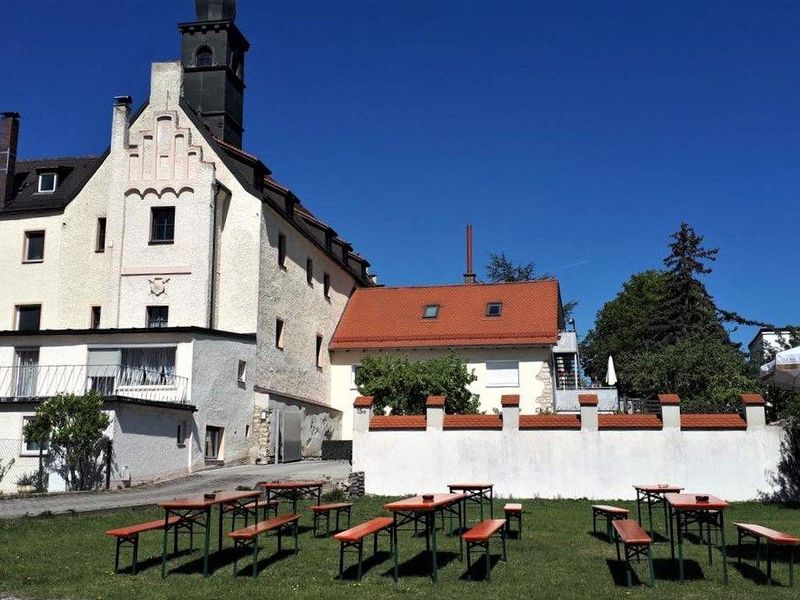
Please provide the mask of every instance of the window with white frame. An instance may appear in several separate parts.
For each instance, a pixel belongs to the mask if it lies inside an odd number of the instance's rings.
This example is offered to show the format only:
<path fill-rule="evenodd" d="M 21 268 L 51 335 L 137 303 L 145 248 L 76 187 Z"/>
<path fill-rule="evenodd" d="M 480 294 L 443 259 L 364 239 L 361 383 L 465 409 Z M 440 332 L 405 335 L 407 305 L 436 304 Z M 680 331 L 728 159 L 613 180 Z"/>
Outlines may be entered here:
<path fill-rule="evenodd" d="M 486 363 L 486 387 L 519 387 L 519 363 L 516 361 L 492 361 Z"/>
<path fill-rule="evenodd" d="M 38 187 L 37 189 L 38 193 L 51 193 L 55 191 L 57 186 L 57 174 L 52 172 L 48 173 L 40 173 L 38 177 Z"/>
<path fill-rule="evenodd" d="M 357 375 L 359 368 L 360 370 L 361 365 L 357 364 L 353 364 L 355 365 L 351 365 L 351 378 L 350 385 L 351 389 L 357 389 Z"/>
<path fill-rule="evenodd" d="M 23 435 L 22 433 L 23 443 L 22 454 L 34 455 L 38 455 L 40 451 L 40 445 L 39 443 L 28 439 L 24 434 L 24 428 L 33 417 L 31 416 L 24 416 L 23 419 Z M 46 454 L 48 451 L 48 445 L 46 441 L 41 447 L 43 453 Z"/>

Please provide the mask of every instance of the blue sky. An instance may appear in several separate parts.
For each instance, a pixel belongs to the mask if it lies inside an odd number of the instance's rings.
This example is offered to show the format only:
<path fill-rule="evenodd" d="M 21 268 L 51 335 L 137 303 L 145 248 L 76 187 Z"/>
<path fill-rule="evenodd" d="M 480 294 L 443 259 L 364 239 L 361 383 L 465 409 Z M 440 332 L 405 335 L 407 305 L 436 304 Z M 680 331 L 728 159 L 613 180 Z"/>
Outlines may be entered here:
<path fill-rule="evenodd" d="M 661 265 L 669 235 L 685 219 L 721 251 L 706 285 L 722 307 L 777 324 L 799 321 L 800 271 L 796 230 L 800 217 L 800 103 L 800 4 L 789 2 L 519 2 L 240 0 L 237 23 L 253 45 L 246 61 L 245 149 L 256 154 L 315 211 L 370 259 L 382 282 L 392 284 L 459 282 L 464 269 L 464 225 L 474 223 L 476 265 L 485 265 L 490 252 L 504 250 L 516 261 L 531 261 L 560 278 L 564 298 L 579 300 L 576 316 L 579 332 L 589 329 L 598 310 L 632 273 Z M 148 96 L 150 62 L 178 59 L 179 40 L 175 24 L 194 18 L 191 0 L 154 2 L 30 0 L 5 6 L 0 109 L 22 112 L 20 157 L 97 154 L 107 146 L 113 95 L 132 94 L 136 105 Z M 749 341 L 752 328 L 735 332 L 737 341 Z"/>

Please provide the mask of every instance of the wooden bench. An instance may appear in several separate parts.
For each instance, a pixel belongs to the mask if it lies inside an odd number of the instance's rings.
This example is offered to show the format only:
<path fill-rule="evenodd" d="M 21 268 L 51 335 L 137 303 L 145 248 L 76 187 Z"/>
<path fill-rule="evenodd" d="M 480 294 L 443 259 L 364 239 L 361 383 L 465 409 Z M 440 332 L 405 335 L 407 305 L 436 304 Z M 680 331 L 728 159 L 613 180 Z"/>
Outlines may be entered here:
<path fill-rule="evenodd" d="M 506 522 L 506 529 L 508 534 L 510 534 L 512 530 L 511 525 L 511 520 L 516 520 L 518 525 L 516 534 L 518 539 L 522 539 L 522 504 L 518 503 L 508 503 L 504 505 L 504 510 Z"/>
<path fill-rule="evenodd" d="M 760 569 L 760 547 L 762 539 L 766 540 L 767 586 L 771 585 L 772 578 L 771 559 L 772 561 L 771 547 L 776 546 L 786 548 L 789 558 L 789 586 L 793 588 L 794 582 L 793 570 L 794 554 L 794 548 L 800 544 L 800 537 L 785 533 L 766 527 L 755 524 L 743 523 L 734 523 L 738 534 L 738 563 L 741 567 L 742 555 L 742 538 L 753 538 L 756 542 L 756 566 Z"/>
<path fill-rule="evenodd" d="M 389 532 L 390 544 L 390 552 L 394 553 L 394 541 L 393 518 L 389 517 L 377 517 L 346 530 L 335 534 L 333 538 L 340 542 L 339 563 L 339 579 L 343 579 L 344 565 L 344 553 L 349 548 L 354 548 L 358 555 L 357 579 L 360 580 L 362 576 L 363 546 L 363 542 L 369 535 L 373 535 L 374 553 L 378 552 L 378 534 L 385 532 Z"/>
<path fill-rule="evenodd" d="M 502 542 L 502 551 L 501 560 L 506 561 L 506 519 L 488 519 L 479 523 L 463 534 L 462 538 L 466 543 L 467 567 L 467 577 L 471 580 L 471 552 L 474 547 L 482 548 L 485 552 L 485 577 L 486 581 L 490 581 L 491 562 L 490 553 L 490 543 L 493 538 L 499 536 Z"/>
<path fill-rule="evenodd" d="M 256 578 L 259 547 L 258 539 L 259 535 L 273 532 L 277 533 L 277 553 L 281 553 L 281 544 L 282 536 L 286 530 L 291 530 L 294 540 L 294 551 L 298 553 L 298 528 L 299 514 L 287 514 L 257 523 L 251 526 L 230 532 L 228 536 L 233 539 L 235 548 L 252 547 L 253 562 L 252 569 L 252 576 Z M 233 567 L 233 574 L 237 573 L 238 558 L 236 558 Z"/>
<path fill-rule="evenodd" d="M 280 501 L 276 500 L 272 500 L 268 501 L 260 499 L 258 503 L 252 502 L 242 506 L 236 503 L 232 503 L 223 505 L 223 515 L 231 514 L 231 531 L 235 530 L 237 517 L 244 517 L 245 523 L 245 527 L 248 526 L 249 516 L 254 516 L 254 522 L 258 520 L 257 508 L 262 511 L 262 520 L 267 520 L 269 511 L 273 513 L 273 516 L 277 517 Z"/>
<path fill-rule="evenodd" d="M 329 504 L 323 504 L 310 507 L 313 513 L 313 535 L 316 537 L 319 521 L 324 515 L 326 523 L 326 536 L 330 535 L 330 513 L 335 512 L 336 516 L 335 531 L 339 532 L 340 516 L 341 513 L 346 513 L 347 517 L 347 527 L 350 527 L 352 503 L 333 503 Z"/>
<path fill-rule="evenodd" d="M 639 561 L 642 556 L 646 556 L 648 561 L 649 586 L 654 587 L 654 574 L 651 549 L 652 539 L 636 521 L 628 519 L 615 519 L 612 524 L 616 532 L 615 539 L 617 560 L 621 562 L 620 544 L 624 544 L 627 586 L 632 587 L 632 575 L 633 569 L 630 560 L 635 557 Z"/>
<path fill-rule="evenodd" d="M 125 545 L 132 547 L 132 565 L 131 572 L 134 576 L 137 571 L 139 534 L 147 532 L 163 530 L 165 525 L 165 518 L 114 529 L 106 531 L 104 535 L 116 538 L 115 565 L 114 569 L 115 573 L 119 572 L 120 549 Z M 171 516 L 167 522 L 169 526 L 178 525 L 174 530 L 174 554 L 178 552 L 178 537 L 179 529 L 187 529 L 190 535 L 190 549 L 193 549 L 193 527 L 194 521 L 190 519 L 182 519 L 177 516 Z"/>
<path fill-rule="evenodd" d="M 603 516 L 606 520 L 606 532 L 609 539 L 611 538 L 612 529 L 611 526 L 612 522 L 619 519 L 627 519 L 629 514 L 629 510 L 623 508 L 607 505 L 591 505 L 592 510 L 593 532 L 597 534 L 596 521 L 598 516 Z"/>

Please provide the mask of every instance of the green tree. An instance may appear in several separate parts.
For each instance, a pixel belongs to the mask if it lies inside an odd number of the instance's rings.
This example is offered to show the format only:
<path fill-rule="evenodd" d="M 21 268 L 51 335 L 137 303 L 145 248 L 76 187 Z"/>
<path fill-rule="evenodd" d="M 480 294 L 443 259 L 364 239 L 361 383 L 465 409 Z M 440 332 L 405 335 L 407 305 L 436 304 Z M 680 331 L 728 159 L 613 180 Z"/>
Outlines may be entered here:
<path fill-rule="evenodd" d="M 48 466 L 60 474 L 66 480 L 70 490 L 84 490 L 97 488 L 102 475 L 102 464 L 98 464 L 98 459 L 105 449 L 103 433 L 110 423 L 110 418 L 102 410 L 102 397 L 96 392 L 92 391 L 84 395 L 63 394 L 46 400 L 39 405 L 35 414 L 24 427 L 25 439 L 33 440 L 41 445 L 48 444 Z"/>
<path fill-rule="evenodd" d="M 476 413 L 479 406 L 479 398 L 468 390 L 468 385 L 477 379 L 473 372 L 468 370 L 465 362 L 455 353 L 450 353 L 422 361 L 411 361 L 406 358 L 387 354 L 364 357 L 356 375 L 356 382 L 360 394 L 374 396 L 374 410 L 381 413 L 385 407 L 390 406 L 394 415 L 424 414 L 427 396 L 432 395 L 440 395 L 445 397 L 445 409 L 447 413 Z"/>
<path fill-rule="evenodd" d="M 704 248 L 703 237 L 698 235 L 692 227 L 685 223 L 681 223 L 679 230 L 671 235 L 672 241 L 669 245 L 670 253 L 663 261 L 668 273 L 664 289 L 653 317 L 652 330 L 647 337 L 658 346 L 667 346 L 689 338 L 713 339 L 729 342 L 728 334 L 720 320 L 719 313 L 715 304 L 699 277 L 713 272 L 709 265 L 716 260 L 718 249 Z"/>
<path fill-rule="evenodd" d="M 605 379 L 608 357 L 613 355 L 619 381 L 618 387 L 623 393 L 632 392 L 628 385 L 629 378 L 630 358 L 650 347 L 650 341 L 647 336 L 652 327 L 652 322 L 666 285 L 667 274 L 663 271 L 651 270 L 632 275 L 614 299 L 606 303 L 598 312 L 594 326 L 586 335 L 581 345 L 581 355 L 582 365 L 586 374 L 599 381 Z"/>
<path fill-rule="evenodd" d="M 499 253 L 491 253 L 489 262 L 485 268 L 487 279 L 492 283 L 505 283 L 529 281 L 537 281 L 549 279 L 554 279 L 553 275 L 549 273 L 537 273 L 534 262 L 522 263 L 515 263 L 502 251 Z M 575 300 L 563 303 L 562 308 L 562 313 L 565 320 L 570 318 L 577 304 Z"/>

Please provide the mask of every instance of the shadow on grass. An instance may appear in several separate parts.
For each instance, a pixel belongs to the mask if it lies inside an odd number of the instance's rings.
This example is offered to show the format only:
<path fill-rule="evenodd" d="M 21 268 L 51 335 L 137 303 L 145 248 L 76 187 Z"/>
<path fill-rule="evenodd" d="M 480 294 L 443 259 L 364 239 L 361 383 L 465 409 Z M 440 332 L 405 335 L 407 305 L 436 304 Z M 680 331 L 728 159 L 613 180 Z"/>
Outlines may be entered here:
<path fill-rule="evenodd" d="M 728 548 L 727 553 L 731 566 L 735 569 L 746 579 L 765 586 L 768 582 L 766 571 L 767 567 L 765 550 L 763 543 L 760 554 L 760 564 L 756 566 L 757 548 L 756 543 L 743 543 L 740 547 L 733 545 Z M 773 546 L 772 553 L 772 585 L 788 586 L 789 557 L 786 551 L 776 551 Z M 776 578 L 776 569 L 778 575 L 786 580 L 786 584 L 781 584 Z M 740 565 L 738 561 L 740 557 L 742 561 Z"/>
<path fill-rule="evenodd" d="M 604 531 L 589 531 L 588 534 L 593 537 L 601 541 L 613 544 L 614 542 L 613 536 L 610 535 Z"/>
<path fill-rule="evenodd" d="M 430 577 L 432 561 L 430 553 L 426 551 L 421 551 L 412 557 L 400 563 L 398 569 L 399 577 L 409 577 L 419 576 Z M 439 570 L 445 567 L 454 560 L 459 560 L 459 554 L 454 552 L 437 551 L 437 565 Z M 393 565 L 390 569 L 383 574 L 393 577 Z M 401 559 L 402 557 L 402 546 L 401 548 Z"/>
<path fill-rule="evenodd" d="M 679 581 L 678 562 L 667 558 L 662 559 L 654 558 L 653 563 L 654 575 L 656 583 L 660 580 L 665 581 Z M 606 561 L 611 576 L 615 586 L 627 587 L 626 571 L 627 567 L 624 560 L 617 561 L 616 558 L 611 558 Z M 632 578 L 633 585 L 646 585 L 648 578 L 648 566 L 645 558 L 638 562 L 632 559 L 631 564 L 633 569 Z M 705 579 L 705 575 L 697 560 L 684 560 L 685 581 Z"/>
<path fill-rule="evenodd" d="M 465 572 L 458 578 L 462 581 L 469 581 L 471 577 L 471 581 L 485 581 L 487 577 L 485 555 L 483 552 L 478 554 L 473 554 L 472 568 L 468 570 L 466 568 L 466 557 L 464 562 L 465 568 Z M 499 553 L 490 555 L 490 573 L 500 561 L 501 556 Z"/>
<path fill-rule="evenodd" d="M 270 551 L 266 554 L 259 552 L 259 559 L 256 566 L 256 573 L 257 575 L 271 565 L 296 554 L 293 548 L 288 549 L 284 548 L 279 552 Z M 234 576 L 244 575 L 248 576 L 252 576 L 252 552 L 245 552 L 240 550 L 240 555 Z M 235 556 L 232 549 L 226 549 L 231 551 L 231 556 Z M 232 557 L 228 562 L 233 562 Z"/>
<path fill-rule="evenodd" d="M 379 549 L 378 553 L 370 555 L 369 557 L 363 559 L 362 564 L 362 577 L 375 567 L 385 562 L 390 559 L 392 555 L 389 551 L 380 551 Z M 343 572 L 341 579 L 344 580 L 356 580 L 358 573 L 357 561 L 356 563 L 346 567 Z M 389 570 L 389 576 L 393 573 Z"/>
<path fill-rule="evenodd" d="M 137 574 L 152 568 L 160 568 L 162 561 L 161 555 L 154 555 L 145 559 L 140 558 L 137 564 Z M 117 573 L 121 575 L 128 574 L 132 574 L 132 565 L 126 564 L 126 559 L 121 553 L 120 560 L 120 569 Z M 178 554 L 170 553 L 169 555 L 169 559 L 185 557 L 197 551 L 196 547 L 193 552 L 188 549 L 179 550 Z M 132 557 L 128 556 L 127 560 L 132 560 Z"/>

